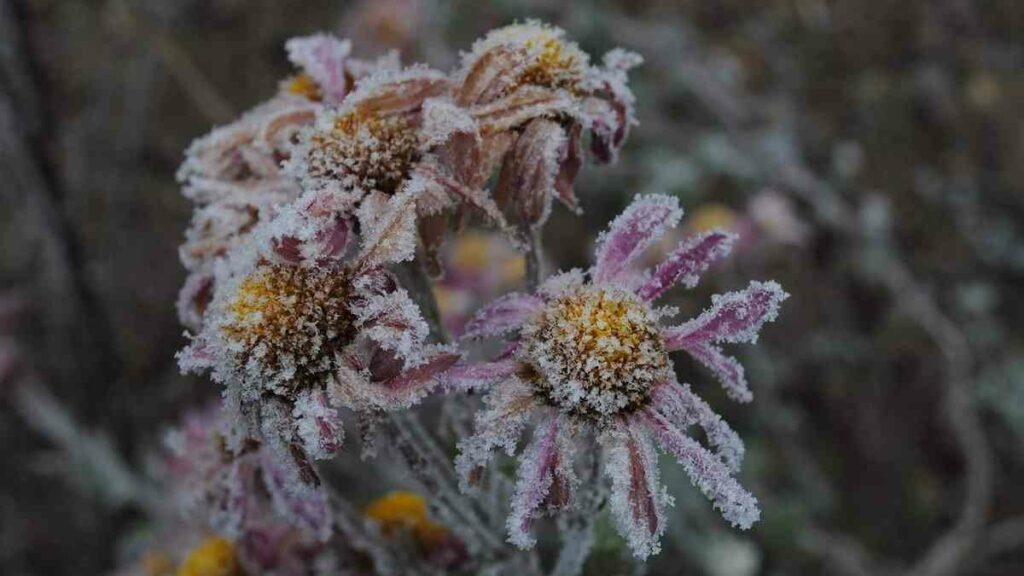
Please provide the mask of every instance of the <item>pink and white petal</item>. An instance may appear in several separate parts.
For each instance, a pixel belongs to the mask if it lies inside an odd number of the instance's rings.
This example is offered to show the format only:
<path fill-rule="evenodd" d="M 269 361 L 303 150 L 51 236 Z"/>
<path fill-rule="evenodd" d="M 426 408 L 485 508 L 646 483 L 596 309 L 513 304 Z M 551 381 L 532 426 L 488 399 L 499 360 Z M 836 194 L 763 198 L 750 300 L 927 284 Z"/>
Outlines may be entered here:
<path fill-rule="evenodd" d="M 337 409 L 331 405 L 327 393 L 321 389 L 316 388 L 299 392 L 292 411 L 297 435 L 305 452 L 313 459 L 325 459 L 334 455 L 340 448 L 344 439 L 344 427 Z"/>
<path fill-rule="evenodd" d="M 361 249 L 356 259 L 356 268 L 361 271 L 409 260 L 414 259 L 417 240 L 416 229 L 416 194 L 409 191 L 403 191 L 391 197 L 382 194 L 376 194 L 366 197 L 360 205 L 357 214 L 361 229 L 362 243 Z"/>
<path fill-rule="evenodd" d="M 516 379 L 510 379 L 493 388 L 484 399 L 485 408 L 477 413 L 475 418 L 474 435 L 459 443 L 459 453 L 454 463 L 460 478 L 460 489 L 464 492 L 470 491 L 479 484 L 483 471 L 496 449 L 501 448 L 510 455 L 514 452 L 519 436 L 535 411 L 539 406 L 530 388 Z"/>
<path fill-rule="evenodd" d="M 698 443 L 684 434 L 663 416 L 655 411 L 649 410 L 643 413 L 643 418 L 663 449 L 674 456 L 684 469 L 694 485 L 709 499 L 726 520 L 736 527 L 747 530 L 759 519 L 760 513 L 756 498 L 741 486 L 731 474 L 730 468 L 716 456 Z"/>
<path fill-rule="evenodd" d="M 677 327 L 666 329 L 663 333 L 668 350 L 690 349 L 694 345 L 725 342 L 730 343 L 756 343 L 759 330 L 767 322 L 773 321 L 777 316 L 780 305 L 789 296 L 775 281 L 761 282 L 754 281 L 745 290 L 712 296 L 712 306 L 698 317 Z"/>
<path fill-rule="evenodd" d="M 275 442 L 273 447 L 267 446 L 261 453 L 261 465 L 264 483 L 271 497 L 275 510 L 291 524 L 322 542 L 330 538 L 333 523 L 331 511 L 326 494 L 322 490 L 311 466 L 297 447 L 291 447 Z"/>
<path fill-rule="evenodd" d="M 660 264 L 656 268 L 653 273 L 638 290 L 638 294 L 645 300 L 650 301 L 659 297 L 677 283 L 681 284 L 690 289 L 696 286 L 700 276 L 714 261 L 728 255 L 737 237 L 733 234 L 720 230 L 713 230 L 686 239 Z"/>
<path fill-rule="evenodd" d="M 578 269 L 570 269 L 570 270 L 554 274 L 548 277 L 536 290 L 536 294 L 543 300 L 549 301 L 558 297 L 581 286 L 585 283 L 586 279 L 582 270 Z"/>
<path fill-rule="evenodd" d="M 309 36 L 289 39 L 285 45 L 291 62 L 305 71 L 318 84 L 325 104 L 339 104 L 349 92 L 346 62 L 351 52 L 351 43 L 347 40 L 341 40 L 329 34 L 317 34 Z"/>
<path fill-rule="evenodd" d="M 396 376 L 386 381 L 372 383 L 379 392 L 379 398 L 375 407 L 386 410 L 407 409 L 420 401 L 435 388 L 441 381 L 439 376 L 454 366 L 461 358 L 461 354 L 443 349 L 415 367 L 408 368 Z"/>
<path fill-rule="evenodd" d="M 656 410 L 672 424 L 682 430 L 694 425 L 699 425 L 704 432 L 710 445 L 732 472 L 738 471 L 745 455 L 745 446 L 737 433 L 705 402 L 692 392 L 689 386 L 670 381 L 657 385 L 652 391 L 652 409 Z"/>
<path fill-rule="evenodd" d="M 745 403 L 753 400 L 753 394 L 749 387 L 745 374 L 745 370 L 741 363 L 734 357 L 726 355 L 718 346 L 711 344 L 688 344 L 685 349 L 691 356 L 710 369 L 729 397 L 735 401 Z"/>
<path fill-rule="evenodd" d="M 676 198 L 659 194 L 638 196 L 610 225 L 609 229 L 598 238 L 595 262 L 592 272 L 595 283 L 613 281 L 628 268 L 629 264 L 669 228 L 674 227 L 683 215 Z"/>
<path fill-rule="evenodd" d="M 659 481 L 656 453 L 647 432 L 635 423 L 625 423 L 605 433 L 599 438 L 605 455 L 604 473 L 611 481 L 610 509 L 619 533 L 626 539 L 636 557 L 644 560 L 660 551 L 660 539 L 666 527 L 665 509 L 674 502 Z"/>
<path fill-rule="evenodd" d="M 571 455 L 562 451 L 567 441 L 561 438 L 564 425 L 557 414 L 552 414 L 547 421 L 537 426 L 534 436 L 521 458 L 507 523 L 510 542 L 522 549 L 532 548 L 536 541 L 530 533 L 531 522 L 546 504 L 554 508 L 565 507 L 577 482 L 572 466 Z"/>
<path fill-rule="evenodd" d="M 419 358 L 425 341 L 429 333 L 429 326 L 423 318 L 420 309 L 405 290 L 400 288 L 388 293 L 367 292 L 370 286 L 364 284 L 361 277 L 355 281 L 356 289 L 361 297 L 354 301 L 350 308 L 362 335 L 377 343 L 380 347 L 395 354 L 398 358 L 415 361 Z"/>
<path fill-rule="evenodd" d="M 523 324 L 539 311 L 543 304 L 541 299 L 529 294 L 519 293 L 509 293 L 496 299 L 477 312 L 467 324 L 462 338 L 479 338 L 500 336 L 519 329 Z"/>
<path fill-rule="evenodd" d="M 490 362 L 472 363 L 457 365 L 444 373 L 441 378 L 442 386 L 449 391 L 465 391 L 479 389 L 507 379 L 514 375 L 520 368 L 521 364 L 517 359 L 507 358 Z"/>

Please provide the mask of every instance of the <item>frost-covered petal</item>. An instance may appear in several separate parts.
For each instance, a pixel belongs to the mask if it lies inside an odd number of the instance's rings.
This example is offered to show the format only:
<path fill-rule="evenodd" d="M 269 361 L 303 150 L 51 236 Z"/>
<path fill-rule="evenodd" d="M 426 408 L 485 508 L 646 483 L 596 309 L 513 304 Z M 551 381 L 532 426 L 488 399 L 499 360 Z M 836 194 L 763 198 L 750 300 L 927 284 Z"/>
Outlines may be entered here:
<path fill-rule="evenodd" d="M 294 38 L 287 41 L 285 45 L 290 62 L 303 69 L 316 83 L 326 104 L 336 104 L 342 101 L 350 89 L 346 63 L 351 53 L 351 43 L 347 40 L 342 40 L 328 34 L 316 34 L 309 36 Z"/>
<path fill-rule="evenodd" d="M 745 290 L 712 296 L 712 306 L 698 317 L 677 327 L 665 330 L 666 345 L 669 350 L 688 349 L 693 345 L 709 343 L 756 343 L 759 330 L 767 322 L 773 321 L 777 316 L 780 305 L 789 296 L 775 281 L 761 282 L 754 281 Z"/>
<path fill-rule="evenodd" d="M 493 301 L 477 312 L 467 324 L 464 334 L 464 338 L 478 338 L 498 336 L 517 330 L 543 306 L 543 301 L 533 295 L 522 293 L 511 293 L 502 296 Z"/>
<path fill-rule="evenodd" d="M 568 157 L 568 139 L 564 128 L 558 123 L 544 119 L 536 119 L 527 124 L 506 158 L 495 194 L 509 199 L 521 222 L 534 227 L 543 226 L 550 210 L 552 196 L 557 194 L 556 185 L 563 161 Z"/>
<path fill-rule="evenodd" d="M 414 193 L 402 192 L 390 198 L 383 194 L 375 194 L 364 199 L 357 213 L 361 228 L 362 240 L 361 250 L 356 260 L 358 268 L 363 270 L 408 260 L 414 258 L 416 245 L 416 199 Z"/>
<path fill-rule="evenodd" d="M 743 488 L 732 476 L 729 467 L 716 456 L 670 423 L 664 416 L 654 411 L 647 411 L 642 416 L 663 449 L 674 456 L 683 467 L 693 483 L 712 503 L 728 522 L 742 529 L 748 529 L 759 519 L 760 513 L 756 498 Z"/>
<path fill-rule="evenodd" d="M 666 528 L 665 509 L 674 503 L 659 480 L 656 452 L 646 432 L 631 422 L 603 433 L 599 439 L 604 450 L 604 472 L 612 484 L 610 502 L 611 512 L 619 532 L 627 541 L 636 557 L 642 560 L 660 552 L 660 538 Z"/>
<path fill-rule="evenodd" d="M 660 264 L 656 268 L 653 273 L 638 290 L 638 294 L 647 301 L 656 299 L 678 282 L 688 288 L 695 287 L 701 275 L 715 260 L 726 257 L 737 237 L 733 234 L 719 230 L 713 230 L 686 239 Z"/>
<path fill-rule="evenodd" d="M 451 99 L 439 98 L 432 98 L 425 101 L 422 109 L 421 145 L 426 149 L 446 143 L 455 134 L 467 134 L 475 137 L 477 130 L 476 122 L 470 114 L 464 108 L 457 106 Z"/>
<path fill-rule="evenodd" d="M 425 340 L 429 334 L 429 326 L 423 318 L 420 309 L 405 290 L 400 288 L 384 293 L 369 292 L 368 287 L 362 277 L 356 280 L 355 285 L 360 297 L 355 299 L 349 308 L 356 319 L 361 335 L 371 339 L 384 349 L 394 353 L 397 357 L 405 359 L 415 359 L 419 357 Z"/>
<path fill-rule="evenodd" d="M 292 415 L 295 420 L 296 431 L 305 452 L 314 459 L 322 459 L 332 457 L 341 446 L 344 438 L 344 429 L 337 409 L 332 406 L 325 391 L 321 389 L 312 389 L 301 392 L 296 398 Z"/>
<path fill-rule="evenodd" d="M 506 358 L 490 362 L 470 363 L 455 366 L 443 375 L 443 385 L 450 390 L 466 391 L 486 387 L 494 383 L 506 380 L 515 374 L 521 367 L 520 360 L 513 358 Z"/>
<path fill-rule="evenodd" d="M 330 538 L 332 526 L 332 515 L 326 494 L 319 486 L 319 481 L 305 457 L 300 450 L 283 445 L 276 445 L 261 451 L 261 465 L 264 483 L 271 497 L 275 510 L 295 526 L 319 540 L 324 541 Z M 310 481 L 310 474 L 314 480 Z"/>
<path fill-rule="evenodd" d="M 386 406 L 407 408 L 419 401 L 434 388 L 440 381 L 439 376 L 454 366 L 461 358 L 461 354 L 445 349 L 429 357 L 419 365 L 409 368 L 394 377 L 382 382 L 374 382 L 374 386 L 382 391 L 386 399 Z"/>
<path fill-rule="evenodd" d="M 690 355 L 710 370 L 718 380 L 729 397 L 738 402 L 749 402 L 754 398 L 749 386 L 745 374 L 745 370 L 741 363 L 734 357 L 726 355 L 719 346 L 704 343 L 688 345 L 685 349 Z"/>
<path fill-rule="evenodd" d="M 459 443 L 459 454 L 454 462 L 460 478 L 460 488 L 465 492 L 470 490 L 479 483 L 480 477 L 496 449 L 503 448 L 509 455 L 514 451 L 520 434 L 539 403 L 528 386 L 515 379 L 510 379 L 494 387 L 484 399 L 485 408 L 476 414 L 474 435 Z"/>
<path fill-rule="evenodd" d="M 481 131 L 487 133 L 507 131 L 536 118 L 551 117 L 561 114 L 571 115 L 576 112 L 578 105 L 571 95 L 564 91 L 530 86 L 523 86 L 506 96 L 485 105 L 472 107 L 471 112 Z"/>
<path fill-rule="evenodd" d="M 694 425 L 700 426 L 716 453 L 733 472 L 738 471 L 745 453 L 745 447 L 738 434 L 717 414 L 711 409 L 709 405 L 693 393 L 688 385 L 681 385 L 673 381 L 666 381 L 652 389 L 652 404 L 651 409 L 656 410 L 672 424 L 681 430 Z"/>
<path fill-rule="evenodd" d="M 563 429 L 565 425 L 556 413 L 537 427 L 532 440 L 520 459 L 510 513 L 507 519 L 509 542 L 523 549 L 531 548 L 536 542 L 530 533 L 530 525 L 542 507 L 560 508 L 567 505 L 577 481 L 572 465 L 570 442 Z"/>
<path fill-rule="evenodd" d="M 630 263 L 668 229 L 676 225 L 683 214 L 677 199 L 668 195 L 652 194 L 637 197 L 610 225 L 608 230 L 598 238 L 593 275 L 594 283 L 609 282 L 625 271 Z"/>
<path fill-rule="evenodd" d="M 599 162 L 606 163 L 614 161 L 628 134 L 630 127 L 636 123 L 635 114 L 635 98 L 628 85 L 628 71 L 642 63 L 642 57 L 635 53 L 616 48 L 603 56 L 603 67 L 592 70 L 588 83 L 600 97 L 593 97 L 589 100 L 600 99 L 607 113 L 590 113 L 588 125 L 592 134 L 591 145 L 592 154 Z"/>

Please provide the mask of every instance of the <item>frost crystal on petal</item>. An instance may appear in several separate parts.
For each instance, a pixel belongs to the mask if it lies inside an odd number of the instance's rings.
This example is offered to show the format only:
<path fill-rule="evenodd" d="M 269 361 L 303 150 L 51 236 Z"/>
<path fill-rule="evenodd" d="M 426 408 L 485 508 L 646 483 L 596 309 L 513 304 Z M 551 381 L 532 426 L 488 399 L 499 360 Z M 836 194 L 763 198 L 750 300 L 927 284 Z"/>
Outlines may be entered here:
<path fill-rule="evenodd" d="M 729 468 L 716 456 L 677 429 L 663 416 L 655 412 L 648 412 L 644 416 L 647 423 L 663 449 L 674 456 L 684 468 L 693 483 L 714 505 L 731 524 L 747 530 L 759 519 L 760 513 L 756 499 L 740 485 L 731 475 Z"/>
<path fill-rule="evenodd" d="M 468 491 L 478 484 L 484 468 L 491 458 L 494 450 L 502 447 L 509 455 L 514 451 L 520 434 L 532 415 L 538 404 L 529 388 L 512 378 L 500 386 L 495 386 L 484 399 L 486 408 L 476 414 L 474 435 L 459 444 L 459 452 L 455 464 L 460 477 L 460 486 L 463 491 Z"/>
<path fill-rule="evenodd" d="M 595 282 L 607 282 L 614 279 L 627 268 L 630 263 L 669 228 L 675 227 L 683 213 L 674 197 L 663 195 L 644 195 L 636 198 L 625 211 L 613 220 L 608 229 L 598 239 L 593 272 Z"/>
<path fill-rule="evenodd" d="M 324 101 L 329 104 L 336 104 L 344 98 L 350 88 L 346 64 L 351 52 L 351 43 L 347 40 L 341 40 L 329 34 L 317 34 L 309 36 L 289 39 L 285 45 L 290 61 L 305 71 L 316 83 Z"/>
<path fill-rule="evenodd" d="M 717 454 L 732 472 L 739 471 L 745 452 L 744 444 L 736 432 L 717 414 L 711 409 L 709 405 L 693 393 L 688 385 L 680 385 L 674 382 L 665 382 L 654 389 L 652 406 L 671 423 L 681 430 L 697 424 L 704 431 L 711 446 L 715 448 Z"/>
<path fill-rule="evenodd" d="M 610 507 L 619 532 L 627 541 L 636 557 L 642 560 L 660 552 L 660 538 L 665 529 L 665 509 L 674 502 L 659 481 L 656 453 L 647 434 L 636 425 L 627 424 L 603 434 L 600 439 L 605 456 L 604 471 L 612 484 Z"/>
<path fill-rule="evenodd" d="M 683 284 L 688 289 L 696 286 L 700 276 L 714 261 L 727 255 L 736 239 L 735 235 L 722 231 L 714 230 L 684 240 L 654 271 L 639 290 L 640 297 L 653 301 L 677 283 Z"/>
<path fill-rule="evenodd" d="M 477 338 L 499 336 L 519 329 L 530 317 L 538 312 L 543 303 L 540 299 L 527 294 L 517 293 L 510 293 L 496 299 L 477 312 L 467 325 L 464 334 L 464 338 Z"/>
<path fill-rule="evenodd" d="M 554 414 L 548 421 L 536 427 L 533 439 L 521 457 L 515 489 L 507 522 L 509 541 L 520 548 L 531 548 L 536 542 L 530 533 L 530 524 L 544 505 L 556 509 L 566 506 L 578 481 L 573 470 L 569 439 L 565 438 L 565 432 L 561 429 L 567 424 Z"/>

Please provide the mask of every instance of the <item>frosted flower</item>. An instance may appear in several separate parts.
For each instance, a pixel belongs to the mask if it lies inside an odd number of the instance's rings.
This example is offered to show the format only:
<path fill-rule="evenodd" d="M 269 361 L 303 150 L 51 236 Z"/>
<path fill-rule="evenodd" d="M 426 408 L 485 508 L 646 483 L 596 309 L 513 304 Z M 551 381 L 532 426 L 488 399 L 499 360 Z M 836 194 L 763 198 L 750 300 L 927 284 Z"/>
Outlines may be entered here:
<path fill-rule="evenodd" d="M 224 262 L 217 274 L 217 287 L 203 328 L 179 357 L 183 370 L 210 371 L 214 380 L 224 385 L 226 403 L 237 419 L 233 450 L 249 439 L 282 441 L 288 452 L 316 458 L 328 458 L 341 446 L 343 429 L 338 412 L 340 406 L 360 410 L 389 410 L 409 407 L 426 395 L 436 383 L 435 375 L 451 366 L 459 357 L 443 348 L 425 343 L 428 327 L 415 303 L 384 266 L 412 258 L 415 247 L 414 201 L 408 194 L 381 203 L 363 202 L 358 214 L 362 245 L 355 257 L 344 259 L 349 218 L 322 209 L 328 203 L 312 192 L 281 211 L 277 217 L 254 231 L 252 243 Z"/>
<path fill-rule="evenodd" d="M 474 209 L 502 227 L 506 224 L 497 206 L 481 188 L 482 181 L 474 178 L 471 186 L 456 176 L 446 154 L 452 150 L 441 146 L 458 134 L 472 134 L 475 128 L 472 118 L 449 102 L 450 82 L 446 75 L 417 65 L 399 72 L 385 71 L 364 80 L 357 89 L 338 106 L 322 110 L 314 126 L 305 133 L 289 167 L 305 189 L 356 205 L 364 201 L 383 202 L 399 194 L 410 194 L 416 197 L 415 211 L 418 218 L 425 221 L 459 207 Z M 430 250 L 438 244 L 430 223 L 421 226 L 424 243 Z M 475 170 L 479 162 L 463 159 Z"/>
<path fill-rule="evenodd" d="M 359 79 L 375 70 L 396 65 L 388 61 L 374 63 L 351 59 L 349 42 L 322 34 L 288 40 L 286 47 L 290 60 L 302 71 L 296 76 L 283 82 L 277 94 L 230 124 L 217 128 L 194 142 L 186 151 L 186 158 L 177 174 L 185 195 L 197 206 L 180 252 L 181 259 L 189 273 L 178 302 L 179 317 L 186 326 L 198 329 L 212 293 L 214 262 L 235 246 L 244 242 L 255 224 L 272 216 L 277 209 L 300 196 L 300 187 L 281 169 L 301 128 L 312 124 L 323 105 L 339 101 L 351 90 Z"/>
<path fill-rule="evenodd" d="M 155 544 L 168 561 L 178 561 L 180 572 L 191 568 L 194 573 L 203 573 L 199 568 L 235 565 L 247 573 L 304 574 L 311 559 L 328 551 L 324 544 L 332 535 L 332 515 L 325 494 L 318 488 L 295 480 L 297 468 L 284 465 L 274 453 L 274 445 L 250 442 L 239 452 L 228 451 L 226 435 L 231 426 L 220 409 L 212 407 L 187 413 L 180 426 L 166 436 L 166 449 L 159 463 L 158 476 L 164 484 L 169 503 L 167 518 L 159 518 L 156 527 L 163 535 Z M 195 537 L 216 534 L 196 545 Z"/>
<path fill-rule="evenodd" d="M 641 559 L 657 552 L 665 525 L 665 509 L 673 501 L 659 482 L 655 443 L 680 462 L 695 484 L 731 524 L 747 529 L 759 516 L 756 500 L 733 479 L 745 451 L 739 437 L 687 385 L 677 382 L 668 353 L 682 349 L 711 369 L 734 400 L 751 400 L 741 364 L 720 349 L 722 343 L 754 342 L 763 323 L 773 320 L 786 294 L 775 282 L 754 282 L 744 290 L 714 297 L 710 308 L 696 318 L 680 324 L 664 324 L 676 311 L 651 303 L 677 283 L 691 288 L 711 263 L 727 254 L 735 237 L 713 230 L 686 239 L 650 272 L 635 269 L 639 256 L 680 219 L 682 212 L 672 196 L 639 196 L 598 240 L 595 265 L 586 273 L 575 270 L 551 277 L 533 294 L 511 293 L 484 307 L 466 328 L 471 337 L 507 336 L 510 342 L 505 352 L 492 362 L 456 366 L 447 376 L 452 387 L 492 386 L 485 397 L 486 409 L 477 416 L 475 435 L 461 444 L 457 467 L 467 489 L 477 483 L 495 448 L 513 452 L 522 430 L 532 427 L 532 438 L 521 460 L 508 525 L 510 541 L 524 548 L 533 544 L 530 522 L 542 512 L 570 506 L 578 480 L 574 468 L 575 450 L 592 435 L 596 436 L 603 456 L 604 473 L 611 481 L 610 507 L 621 533 Z M 705 448 L 684 433 L 691 425 L 702 428 L 712 449 Z"/>
<path fill-rule="evenodd" d="M 455 102 L 468 111 L 477 124 L 482 146 L 498 141 L 508 148 L 495 194 L 498 200 L 513 206 L 520 221 L 535 227 L 543 224 L 550 209 L 551 197 L 556 197 L 575 210 L 578 204 L 573 191 L 573 182 L 582 163 L 581 138 L 583 129 L 591 133 L 591 152 L 599 162 L 613 162 L 635 120 L 633 96 L 627 84 L 627 71 L 642 62 L 638 55 L 617 48 L 604 56 L 602 66 L 592 66 L 589 57 L 558 28 L 529 21 L 492 31 L 474 44 L 473 49 L 463 56 L 460 68 L 456 75 Z"/>

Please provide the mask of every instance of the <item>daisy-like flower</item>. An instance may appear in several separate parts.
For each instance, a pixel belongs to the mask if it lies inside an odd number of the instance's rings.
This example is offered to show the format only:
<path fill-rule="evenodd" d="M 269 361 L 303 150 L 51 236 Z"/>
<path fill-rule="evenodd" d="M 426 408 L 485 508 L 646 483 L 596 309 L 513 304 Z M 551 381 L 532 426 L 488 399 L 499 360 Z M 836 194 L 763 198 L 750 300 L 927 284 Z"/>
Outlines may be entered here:
<path fill-rule="evenodd" d="M 304 134 L 301 145 L 293 156 L 289 169 L 305 189 L 356 205 L 364 201 L 381 202 L 403 193 L 416 196 L 415 210 L 420 223 L 420 234 L 431 258 L 443 237 L 446 218 L 441 215 L 456 209 L 473 209 L 504 228 L 504 218 L 497 205 L 482 189 L 483 179 L 475 173 L 482 165 L 476 157 L 459 157 L 457 167 L 473 173 L 473 177 L 457 178 L 449 161 L 452 150 L 444 145 L 457 135 L 472 134 L 475 126 L 471 118 L 451 103 L 449 95 L 451 84 L 446 74 L 420 66 L 414 66 L 398 72 L 384 71 L 362 81 L 359 87 L 338 106 L 322 109 L 314 126 Z"/>
<path fill-rule="evenodd" d="M 627 84 L 627 72 L 642 61 L 638 55 L 617 49 L 606 54 L 600 67 L 591 65 L 589 56 L 565 36 L 563 30 L 534 21 L 529 21 L 492 31 L 474 44 L 473 49 L 464 56 L 456 77 L 453 101 L 468 112 L 477 125 L 477 144 L 483 148 L 504 146 L 507 150 L 495 195 L 502 205 L 511 205 L 522 223 L 535 227 L 543 225 L 550 208 L 552 197 L 556 197 L 573 210 L 579 208 L 572 184 L 582 164 L 581 135 L 585 129 L 591 134 L 591 151 L 597 162 L 613 162 L 635 120 L 633 96 Z"/>
<path fill-rule="evenodd" d="M 224 261 L 218 270 L 215 294 L 202 329 L 179 356 L 182 369 L 211 372 L 213 379 L 225 386 L 225 404 L 238 424 L 229 446 L 237 451 L 249 439 L 282 444 L 280 453 L 316 482 L 305 457 L 328 458 L 341 446 L 343 429 L 337 412 L 341 406 L 361 411 L 384 411 L 410 407 L 431 390 L 437 374 L 453 365 L 460 356 L 444 348 L 426 343 L 428 327 L 415 303 L 385 266 L 412 258 L 415 249 L 414 202 L 408 194 L 389 201 L 362 203 L 357 215 L 361 233 L 361 246 L 354 258 L 343 259 L 348 241 L 348 219 L 326 208 L 314 193 L 301 198 L 255 232 L 251 243 Z"/>
<path fill-rule="evenodd" d="M 178 309 L 180 320 L 189 327 L 197 330 L 213 292 L 213 263 L 233 247 L 244 242 L 257 223 L 270 217 L 281 206 L 296 199 L 302 192 L 295 180 L 283 172 L 281 164 L 288 156 L 300 129 L 313 124 L 318 110 L 341 100 L 351 91 L 359 79 L 376 70 L 398 67 L 394 58 L 369 63 L 352 58 L 350 42 L 322 34 L 288 40 L 286 47 L 290 60 L 302 72 L 282 82 L 277 94 L 230 124 L 217 128 L 194 142 L 186 151 L 186 158 L 177 174 L 185 196 L 197 205 L 180 254 L 189 275 L 179 296 Z"/>
<path fill-rule="evenodd" d="M 639 256 L 682 217 L 676 199 L 661 195 L 639 196 L 598 240 L 595 265 L 586 273 L 576 270 L 551 277 L 532 294 L 512 293 L 483 308 L 466 328 L 469 337 L 508 336 L 507 351 L 489 363 L 459 365 L 448 374 L 452 387 L 491 386 L 485 398 L 486 409 L 477 415 L 475 435 L 461 444 L 457 466 L 466 490 L 476 484 L 496 448 L 512 453 L 523 430 L 532 427 L 532 439 L 521 458 L 508 526 L 510 541 L 524 548 L 533 545 L 529 524 L 542 512 L 569 506 L 579 481 L 573 465 L 578 446 L 597 437 L 605 475 L 611 480 L 610 508 L 619 529 L 640 559 L 656 553 L 665 527 L 665 508 L 673 502 L 659 481 L 655 444 L 678 460 L 697 487 L 731 523 L 745 529 L 760 517 L 756 499 L 734 480 L 745 451 L 739 437 L 685 384 L 678 383 L 668 353 L 682 349 L 711 369 L 734 400 L 751 400 L 741 364 L 720 349 L 722 343 L 754 342 L 763 323 L 773 320 L 787 294 L 774 282 L 754 282 L 744 290 L 714 297 L 710 308 L 696 318 L 680 324 L 664 323 L 676 310 L 653 305 L 653 301 L 677 283 L 692 288 L 711 262 L 727 254 L 735 237 L 713 230 L 686 239 L 650 272 L 635 269 Z M 685 433 L 690 426 L 701 427 L 711 448 L 706 448 Z"/>

